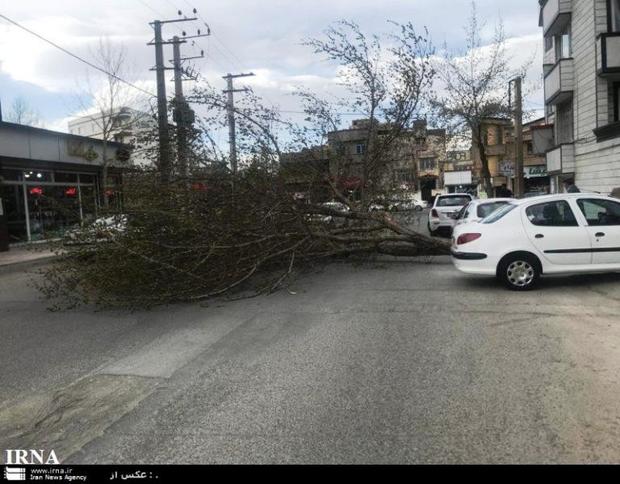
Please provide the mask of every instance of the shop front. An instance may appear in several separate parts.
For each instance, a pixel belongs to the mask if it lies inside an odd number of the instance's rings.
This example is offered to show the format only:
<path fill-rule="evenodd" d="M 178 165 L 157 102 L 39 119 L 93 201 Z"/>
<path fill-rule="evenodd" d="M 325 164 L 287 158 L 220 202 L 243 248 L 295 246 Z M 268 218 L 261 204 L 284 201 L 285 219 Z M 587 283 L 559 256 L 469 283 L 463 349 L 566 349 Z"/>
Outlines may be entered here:
<path fill-rule="evenodd" d="M 14 243 L 43 240 L 60 236 L 68 229 L 95 218 L 98 210 L 98 178 L 96 174 L 89 173 L 36 170 L 23 170 L 11 168 L 3 168 L 1 174 L 4 180 L 0 188 L 4 206 L 9 242 Z"/>
<path fill-rule="evenodd" d="M 12 124 L 0 122 L 0 195 L 2 202 L 2 226 L 0 230 L 9 244 L 41 241 L 61 237 L 64 232 L 96 218 L 100 210 L 101 192 L 101 160 L 103 156 L 101 141 Z M 106 190 L 117 194 L 120 190 L 122 168 L 119 166 L 118 153 L 122 146 L 111 142 L 105 151 L 114 157 Z"/>
<path fill-rule="evenodd" d="M 533 165 L 524 167 L 524 193 L 536 193 L 545 194 L 550 193 L 550 177 L 547 171 L 546 165 Z"/>

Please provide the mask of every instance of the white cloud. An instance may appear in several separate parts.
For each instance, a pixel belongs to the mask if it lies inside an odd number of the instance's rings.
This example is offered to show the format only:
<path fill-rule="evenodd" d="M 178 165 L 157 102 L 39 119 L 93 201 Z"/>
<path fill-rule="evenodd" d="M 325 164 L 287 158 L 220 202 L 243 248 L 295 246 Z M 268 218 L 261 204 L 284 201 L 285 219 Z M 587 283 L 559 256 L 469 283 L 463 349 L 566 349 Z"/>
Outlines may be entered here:
<path fill-rule="evenodd" d="M 203 47 L 208 57 L 203 61 L 195 61 L 198 70 L 217 87 L 224 87 L 222 76 L 227 73 L 254 71 L 258 76 L 240 82 L 252 86 L 256 92 L 284 109 L 299 110 L 299 105 L 291 95 L 300 85 L 323 93 L 337 89 L 337 74 L 333 65 L 314 55 L 309 48 L 301 45 L 301 39 L 318 36 L 331 23 L 342 18 L 354 19 L 368 31 L 383 32 L 388 30 L 387 19 L 429 26 L 435 43 L 440 44 L 446 39 L 450 45 L 458 44 L 463 38 L 462 25 L 469 12 L 469 0 L 316 0 L 231 0 L 216 2 L 201 0 L 108 0 L 96 2 L 79 0 L 59 0 L 53 1 L 22 0 L 3 6 L 2 13 L 87 59 L 92 59 L 90 51 L 100 37 L 107 36 L 114 42 L 123 42 L 127 47 L 135 75 L 132 79 L 153 89 L 154 72 L 148 71 L 154 61 L 154 48 L 146 45 L 154 36 L 148 22 L 156 18 L 175 18 L 176 8 L 187 9 L 188 3 L 197 7 L 201 16 L 208 20 L 214 35 L 183 47 L 186 54 L 195 55 Z M 0 20 L 0 72 L 7 74 L 14 80 L 28 82 L 56 96 L 60 93 L 69 98 L 89 68 L 15 27 L 10 27 Z M 508 44 L 516 62 L 539 47 L 542 41 L 537 22 L 538 10 L 536 2 L 516 2 L 512 0 L 478 0 L 480 16 L 489 18 L 489 24 L 501 13 L 510 39 Z M 541 77 L 541 51 L 535 61 L 531 78 Z M 178 33 L 176 24 L 164 26 L 168 37 Z M 190 34 L 199 25 L 182 25 Z M 532 97 L 532 103 L 540 103 L 542 98 L 539 93 Z"/>

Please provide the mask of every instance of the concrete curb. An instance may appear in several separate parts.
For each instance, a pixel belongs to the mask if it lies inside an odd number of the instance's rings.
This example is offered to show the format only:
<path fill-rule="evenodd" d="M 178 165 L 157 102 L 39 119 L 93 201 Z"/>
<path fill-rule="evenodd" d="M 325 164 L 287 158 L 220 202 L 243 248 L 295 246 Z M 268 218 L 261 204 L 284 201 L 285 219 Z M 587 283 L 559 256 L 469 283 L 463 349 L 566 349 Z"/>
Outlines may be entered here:
<path fill-rule="evenodd" d="M 24 261 L 20 261 L 6 264 L 0 265 L 0 274 L 5 274 L 17 272 L 35 268 L 48 264 L 58 257 L 57 255 L 52 255 L 43 257 Z"/>

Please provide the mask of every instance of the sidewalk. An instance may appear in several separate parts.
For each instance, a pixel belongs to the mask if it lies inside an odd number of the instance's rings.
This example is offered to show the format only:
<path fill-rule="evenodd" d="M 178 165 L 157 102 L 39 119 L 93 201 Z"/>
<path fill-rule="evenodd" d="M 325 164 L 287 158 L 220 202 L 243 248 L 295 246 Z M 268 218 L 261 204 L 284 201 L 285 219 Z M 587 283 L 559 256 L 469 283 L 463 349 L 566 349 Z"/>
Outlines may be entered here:
<path fill-rule="evenodd" d="M 24 270 L 28 268 L 42 264 L 56 257 L 56 254 L 52 251 L 44 247 L 28 246 L 21 246 L 17 247 L 13 247 L 7 252 L 0 252 L 0 273 L 17 270 Z"/>

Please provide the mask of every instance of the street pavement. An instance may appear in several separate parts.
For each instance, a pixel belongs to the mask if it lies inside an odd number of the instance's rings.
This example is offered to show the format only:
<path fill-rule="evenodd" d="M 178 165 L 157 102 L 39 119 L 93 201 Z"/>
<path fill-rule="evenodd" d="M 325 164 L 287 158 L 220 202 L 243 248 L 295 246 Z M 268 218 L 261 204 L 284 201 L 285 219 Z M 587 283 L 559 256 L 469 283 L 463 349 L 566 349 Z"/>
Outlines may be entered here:
<path fill-rule="evenodd" d="M 543 279 L 540 289 L 530 293 L 507 292 L 492 279 L 466 277 L 456 272 L 446 257 L 424 260 L 383 259 L 362 263 L 334 263 L 300 274 L 287 289 L 263 298 L 205 305 L 180 305 L 141 312 L 78 310 L 50 313 L 29 281 L 38 279 L 33 270 L 0 274 L 0 449 L 54 449 L 61 461 L 74 464 L 101 463 L 535 463 L 620 462 L 620 274 Z"/>

